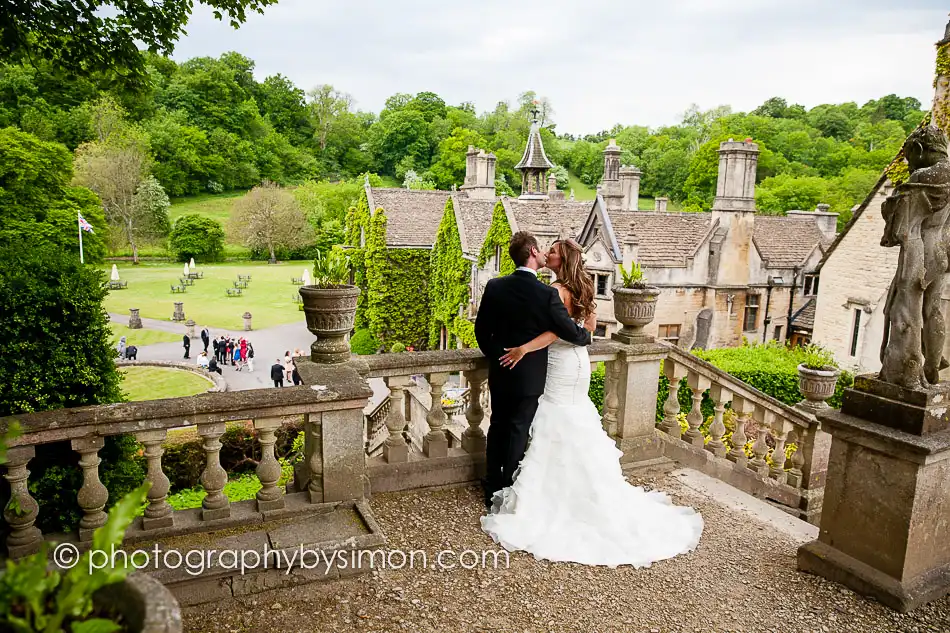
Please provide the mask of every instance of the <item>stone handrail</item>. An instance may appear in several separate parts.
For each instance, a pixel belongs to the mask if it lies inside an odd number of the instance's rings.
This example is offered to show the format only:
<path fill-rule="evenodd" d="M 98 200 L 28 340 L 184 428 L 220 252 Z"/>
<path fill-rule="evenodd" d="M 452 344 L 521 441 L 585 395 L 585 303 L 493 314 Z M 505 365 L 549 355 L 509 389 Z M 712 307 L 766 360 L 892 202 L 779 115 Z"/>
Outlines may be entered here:
<path fill-rule="evenodd" d="M 143 519 L 135 521 L 127 536 L 133 539 L 195 531 L 167 502 L 170 483 L 161 465 L 168 429 L 196 425 L 207 460 L 200 481 L 207 494 L 202 503 L 200 520 L 233 525 L 260 522 L 264 516 L 279 516 L 285 509 L 285 492 L 276 485 L 282 472 L 274 451 L 277 430 L 285 423 L 303 420 L 309 449 L 297 486 L 304 498 L 293 504 L 345 501 L 362 497 L 365 466 L 362 437 L 362 411 L 372 391 L 358 373 L 348 366 L 327 367 L 320 372 L 322 388 L 303 386 L 277 390 L 267 389 L 222 393 L 208 393 L 182 398 L 82 407 L 0 418 L 0 434 L 16 424 L 21 432 L 8 443 L 5 479 L 10 483 L 10 499 L 2 515 L 11 529 L 6 541 L 9 556 L 18 557 L 37 551 L 44 537 L 34 525 L 41 510 L 28 489 L 28 467 L 39 445 L 68 440 L 78 456 L 84 482 L 77 499 L 83 514 L 78 527 L 79 543 L 89 545 L 94 530 L 105 523 L 108 492 L 99 477 L 99 452 L 108 436 L 131 434 L 143 445 L 147 466 L 146 478 L 151 484 Z M 251 420 L 262 450 L 256 473 L 262 485 L 254 501 L 239 502 L 252 507 L 231 513 L 231 504 L 223 489 L 229 477 L 220 462 L 221 441 L 227 422 Z"/>

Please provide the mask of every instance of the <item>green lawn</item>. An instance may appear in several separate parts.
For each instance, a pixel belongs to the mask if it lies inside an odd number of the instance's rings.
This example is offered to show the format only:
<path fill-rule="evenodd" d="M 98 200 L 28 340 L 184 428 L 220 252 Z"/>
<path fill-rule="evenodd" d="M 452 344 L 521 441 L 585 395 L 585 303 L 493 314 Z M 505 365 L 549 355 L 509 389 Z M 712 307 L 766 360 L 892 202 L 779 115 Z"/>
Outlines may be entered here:
<path fill-rule="evenodd" d="M 143 367 L 126 367 L 119 370 L 126 376 L 121 385 L 123 390 L 131 401 L 139 401 L 190 396 L 205 392 L 213 385 L 212 381 L 190 371 L 153 367 L 141 366 Z"/>
<path fill-rule="evenodd" d="M 131 329 L 123 324 L 110 322 L 109 326 L 112 331 L 112 342 L 113 346 L 117 345 L 120 337 L 125 335 L 127 345 L 133 345 L 137 347 L 142 347 L 158 343 L 175 342 L 182 342 L 182 335 L 164 331 L 141 328 L 142 329 Z"/>
<path fill-rule="evenodd" d="M 585 184 L 574 174 L 569 171 L 569 182 L 567 190 L 565 192 L 566 196 L 570 197 L 570 190 L 573 188 L 576 200 L 593 200 L 596 196 L 596 189 L 590 187 Z"/>
<path fill-rule="evenodd" d="M 214 219 L 220 222 L 226 227 L 231 215 L 235 200 L 244 195 L 245 191 L 235 191 L 219 194 L 204 194 L 174 199 L 169 212 L 169 217 L 172 223 L 179 217 L 188 214 L 197 214 Z"/>
<path fill-rule="evenodd" d="M 204 326 L 237 330 L 243 329 L 243 312 L 252 312 L 254 329 L 259 329 L 299 321 L 304 318 L 293 299 L 299 288 L 291 283 L 291 277 L 301 277 L 304 269 L 312 266 L 310 261 L 295 261 L 272 265 L 262 262 L 245 261 L 198 266 L 198 270 L 204 272 L 204 278 L 198 280 L 183 293 L 171 293 L 170 284 L 177 284 L 182 274 L 182 264 L 147 262 L 134 267 L 131 263 L 118 263 L 121 278 L 128 281 L 128 289 L 110 292 L 104 303 L 106 311 L 127 315 L 130 308 L 139 308 L 141 317 L 170 320 L 176 301 L 184 302 L 185 317 L 196 321 L 198 330 Z M 252 274 L 252 281 L 241 297 L 228 297 L 225 292 L 237 278 L 237 274 Z M 111 268 L 111 263 L 102 267 L 108 272 Z"/>

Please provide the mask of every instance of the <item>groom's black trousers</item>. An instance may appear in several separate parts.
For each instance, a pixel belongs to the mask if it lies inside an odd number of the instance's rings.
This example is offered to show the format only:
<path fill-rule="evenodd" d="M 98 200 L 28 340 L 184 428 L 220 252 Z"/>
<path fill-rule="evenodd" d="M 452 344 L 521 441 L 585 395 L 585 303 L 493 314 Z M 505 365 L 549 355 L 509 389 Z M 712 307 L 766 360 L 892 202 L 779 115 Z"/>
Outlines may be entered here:
<path fill-rule="evenodd" d="M 530 427 L 538 407 L 539 395 L 505 394 L 496 392 L 492 392 L 490 424 L 487 437 L 486 458 L 486 478 L 483 483 L 486 505 L 490 504 L 494 493 L 512 484 L 513 476 L 526 452 Z"/>

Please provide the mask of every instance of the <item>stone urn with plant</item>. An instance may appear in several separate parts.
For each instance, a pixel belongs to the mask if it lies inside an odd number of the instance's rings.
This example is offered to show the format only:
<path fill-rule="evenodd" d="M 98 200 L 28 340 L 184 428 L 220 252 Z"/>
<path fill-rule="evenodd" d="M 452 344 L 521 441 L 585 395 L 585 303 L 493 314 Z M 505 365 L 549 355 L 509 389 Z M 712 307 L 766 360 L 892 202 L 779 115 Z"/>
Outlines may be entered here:
<path fill-rule="evenodd" d="M 802 363 L 798 365 L 799 383 L 799 388 L 805 399 L 796 406 L 809 411 L 814 412 L 828 407 L 826 401 L 834 394 L 840 371 L 831 352 L 817 345 L 811 345 L 804 349 L 804 355 Z"/>
<path fill-rule="evenodd" d="M 621 265 L 619 267 L 622 283 L 612 288 L 614 313 L 616 320 L 623 325 L 622 329 L 613 335 L 614 339 L 627 343 L 644 342 L 653 340 L 644 333 L 644 327 L 653 321 L 655 314 L 657 300 L 660 293 L 659 289 L 648 285 L 641 266 L 633 261 L 628 269 Z"/>
<path fill-rule="evenodd" d="M 349 258 L 340 249 L 333 249 L 326 255 L 318 251 L 314 263 L 312 284 L 303 286 L 298 290 L 301 296 L 308 329 L 318 338 L 311 346 L 311 358 L 314 362 L 327 364 L 346 362 L 350 356 L 350 350 L 345 336 L 353 329 L 358 297 L 361 289 L 349 283 L 350 265 Z"/>

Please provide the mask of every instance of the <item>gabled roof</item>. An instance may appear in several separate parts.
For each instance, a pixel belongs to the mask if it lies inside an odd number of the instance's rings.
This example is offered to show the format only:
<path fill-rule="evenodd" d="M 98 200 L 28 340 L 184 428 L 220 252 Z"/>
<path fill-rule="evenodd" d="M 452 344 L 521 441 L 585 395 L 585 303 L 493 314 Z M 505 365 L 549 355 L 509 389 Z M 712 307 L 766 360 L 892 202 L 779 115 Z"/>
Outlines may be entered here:
<path fill-rule="evenodd" d="M 578 236 L 585 223 L 593 205 L 592 201 L 546 200 L 530 200 L 508 199 L 506 201 L 516 221 L 517 229 L 512 226 L 512 230 L 528 231 L 536 234 L 555 235 L 567 235 L 573 238 Z"/>
<path fill-rule="evenodd" d="M 790 327 L 801 330 L 813 330 L 816 308 L 816 302 L 814 298 L 810 298 L 802 307 L 793 314 L 790 323 Z"/>
<path fill-rule="evenodd" d="M 640 211 L 615 211 L 610 213 L 614 233 L 619 243 L 638 243 L 637 262 L 648 267 L 678 267 L 687 265 L 687 258 L 694 257 L 696 252 L 718 225 L 718 221 L 714 221 L 711 213 L 644 212 Z"/>
<path fill-rule="evenodd" d="M 446 191 L 429 191 L 383 188 L 371 188 L 374 214 L 377 207 L 383 209 L 387 219 L 387 246 L 396 246 L 426 248 L 431 248 L 434 244 L 447 201 L 452 192 Z"/>
<path fill-rule="evenodd" d="M 490 199 L 471 199 L 464 195 L 455 194 L 452 199 L 456 210 L 456 216 L 460 224 L 459 228 L 460 236 L 464 235 L 463 244 L 463 254 L 477 258 L 491 225 L 496 200 Z"/>
<path fill-rule="evenodd" d="M 816 221 L 806 216 L 767 216 L 757 215 L 754 220 L 753 241 L 767 268 L 797 268 L 802 266 L 817 246 L 828 247 L 830 242 L 819 229 Z"/>
<path fill-rule="evenodd" d="M 524 154 L 521 160 L 515 167 L 515 169 L 552 169 L 553 165 L 546 156 L 540 135 L 538 121 L 535 119 L 532 123 Z"/>

